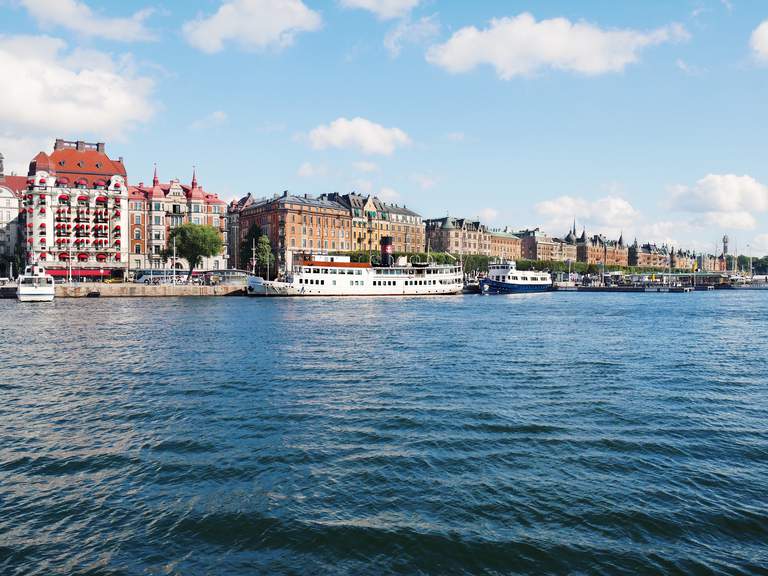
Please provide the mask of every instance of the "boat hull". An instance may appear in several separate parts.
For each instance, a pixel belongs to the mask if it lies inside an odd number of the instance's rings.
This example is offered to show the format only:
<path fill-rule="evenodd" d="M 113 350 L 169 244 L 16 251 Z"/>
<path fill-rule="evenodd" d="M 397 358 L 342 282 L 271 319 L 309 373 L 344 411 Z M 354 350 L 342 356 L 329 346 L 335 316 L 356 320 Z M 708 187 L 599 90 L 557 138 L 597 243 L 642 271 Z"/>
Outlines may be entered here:
<path fill-rule="evenodd" d="M 247 286 L 247 295 L 251 296 L 274 297 L 306 297 L 317 296 L 321 297 L 358 296 L 368 297 L 375 296 L 428 296 L 460 294 L 463 287 L 459 284 L 444 286 L 435 285 L 429 286 L 386 286 L 366 287 L 360 286 L 354 287 L 310 286 L 300 286 L 293 283 L 276 281 L 266 281 L 259 278 L 250 279 Z"/>
<path fill-rule="evenodd" d="M 552 290 L 552 284 L 534 284 L 514 283 L 500 282 L 488 279 L 481 280 L 480 285 L 482 294 L 506 294 L 535 293 L 546 292 Z"/>
<path fill-rule="evenodd" d="M 17 290 L 17 299 L 21 302 L 50 302 L 54 300 L 55 292 L 53 289 L 49 290 L 43 289 L 26 289 L 26 290 Z"/>

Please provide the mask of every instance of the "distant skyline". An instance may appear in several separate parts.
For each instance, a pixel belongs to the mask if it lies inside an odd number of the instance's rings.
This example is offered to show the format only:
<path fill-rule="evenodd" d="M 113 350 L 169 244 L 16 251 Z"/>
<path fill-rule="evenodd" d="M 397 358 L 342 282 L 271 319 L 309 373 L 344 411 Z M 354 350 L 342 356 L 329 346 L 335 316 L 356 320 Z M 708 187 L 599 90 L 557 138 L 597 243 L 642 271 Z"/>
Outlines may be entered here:
<path fill-rule="evenodd" d="M 28 163 L 39 150 L 50 152 L 55 138 L 106 141 L 109 156 L 124 156 L 131 184 L 151 181 L 154 162 L 161 179 L 190 180 L 194 164 L 201 185 L 227 200 L 247 194 L 357 192 L 408 206 L 428 218 L 446 215 L 477 217 L 493 227 L 537 227 L 555 235 L 565 234 L 574 220 L 588 231 L 712 252 L 725 233 L 742 254 L 768 255 L 768 2 L 733 0 L 650 0 L 631 2 L 548 0 L 467 2 L 438 0 L 166 0 L 162 3 L 80 0 L 0 0 L 0 65 L 6 81 L 0 92 L 0 152 L 4 153 L 6 172 L 26 173 Z"/>

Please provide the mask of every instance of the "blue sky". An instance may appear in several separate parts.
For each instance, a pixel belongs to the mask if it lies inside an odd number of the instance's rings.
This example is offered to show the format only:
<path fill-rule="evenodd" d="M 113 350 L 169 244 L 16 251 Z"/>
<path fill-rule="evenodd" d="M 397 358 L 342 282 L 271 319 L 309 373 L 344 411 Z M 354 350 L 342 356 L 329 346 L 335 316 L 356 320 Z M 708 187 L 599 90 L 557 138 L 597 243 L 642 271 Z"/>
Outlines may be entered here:
<path fill-rule="evenodd" d="M 0 63 L 13 88 L 0 91 L 0 148 L 9 167 L 22 170 L 36 151 L 50 148 L 55 137 L 107 140 L 109 153 L 125 157 L 131 182 L 149 181 L 156 161 L 162 178 L 190 178 L 193 163 L 205 188 L 229 199 L 249 192 L 262 197 L 287 190 L 299 194 L 357 190 L 410 206 L 426 216 L 477 216 L 493 226 L 541 227 L 554 234 L 563 234 L 574 217 L 590 231 L 711 250 L 725 232 L 737 241 L 741 252 L 768 253 L 768 172 L 766 139 L 768 83 L 768 3 L 755 0 L 520 1 L 378 0 L 206 0 L 192 1 L 0 0 Z"/>

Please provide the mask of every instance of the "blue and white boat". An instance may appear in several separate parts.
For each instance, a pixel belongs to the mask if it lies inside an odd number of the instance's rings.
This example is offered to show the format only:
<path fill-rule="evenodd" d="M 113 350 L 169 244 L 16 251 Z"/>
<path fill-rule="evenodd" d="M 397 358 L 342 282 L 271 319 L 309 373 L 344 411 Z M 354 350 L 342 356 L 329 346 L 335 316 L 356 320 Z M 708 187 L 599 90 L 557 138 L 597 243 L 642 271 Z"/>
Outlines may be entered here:
<path fill-rule="evenodd" d="M 552 287 L 552 279 L 549 273 L 538 271 L 523 271 L 517 270 L 515 261 L 489 264 L 489 269 L 487 277 L 480 281 L 481 293 L 486 294 L 505 294 L 539 292 L 549 291 Z"/>

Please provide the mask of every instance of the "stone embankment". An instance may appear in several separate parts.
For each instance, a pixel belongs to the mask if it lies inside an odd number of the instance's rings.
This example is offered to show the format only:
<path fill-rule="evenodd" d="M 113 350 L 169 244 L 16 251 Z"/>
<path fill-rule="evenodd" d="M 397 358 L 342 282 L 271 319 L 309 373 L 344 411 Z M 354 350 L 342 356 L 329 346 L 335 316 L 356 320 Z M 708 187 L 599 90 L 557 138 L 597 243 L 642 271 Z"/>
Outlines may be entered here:
<path fill-rule="evenodd" d="M 108 297 L 190 297 L 213 296 L 238 296 L 245 295 L 245 286 L 231 285 L 208 286 L 192 285 L 147 285 L 131 283 L 111 284 L 92 283 L 94 284 L 80 284 L 68 285 L 60 284 L 56 286 L 56 298 L 72 298 L 93 296 Z"/>

